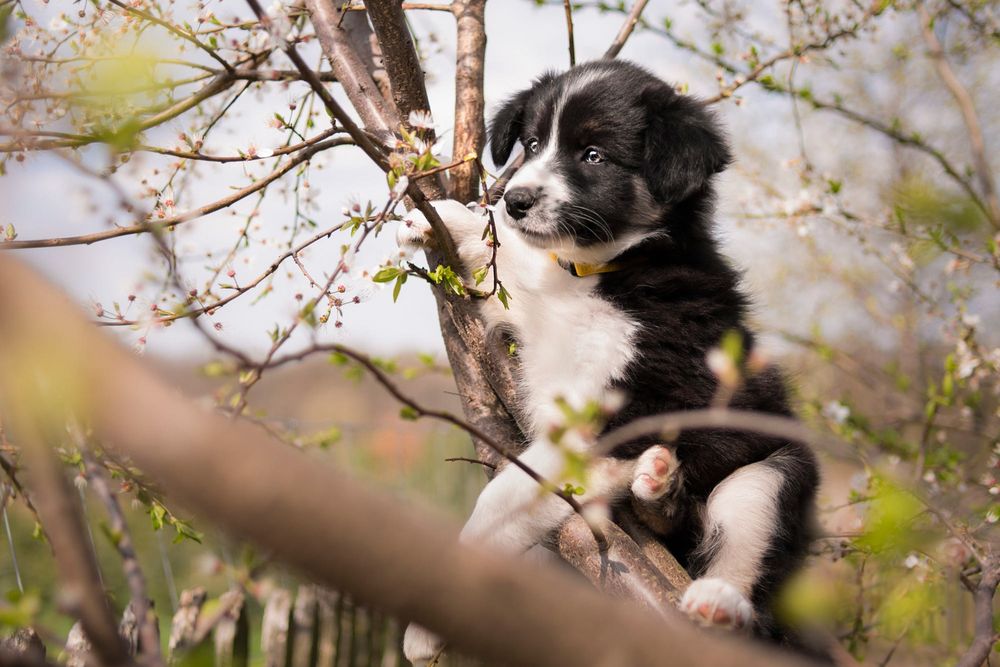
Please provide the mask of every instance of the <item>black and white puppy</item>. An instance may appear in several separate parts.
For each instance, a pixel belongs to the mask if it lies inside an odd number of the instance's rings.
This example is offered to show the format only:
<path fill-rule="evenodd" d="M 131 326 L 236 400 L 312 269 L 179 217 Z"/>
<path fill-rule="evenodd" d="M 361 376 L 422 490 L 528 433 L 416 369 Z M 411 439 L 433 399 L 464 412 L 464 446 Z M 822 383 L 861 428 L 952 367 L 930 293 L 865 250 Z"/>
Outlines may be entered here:
<path fill-rule="evenodd" d="M 527 155 L 497 208 L 499 272 L 512 297 L 508 311 L 494 298 L 482 304 L 487 326 L 510 326 L 518 342 L 522 409 L 529 418 L 532 440 L 521 458 L 537 471 L 558 484 L 566 456 L 547 437 L 551 425 L 564 421 L 557 397 L 577 406 L 618 394 L 624 402 L 606 428 L 610 429 L 643 415 L 709 407 L 719 385 L 705 358 L 729 331 L 738 331 L 749 352 L 754 340 L 746 325 L 747 300 L 739 288 L 739 275 L 720 254 L 712 235 L 713 177 L 730 163 L 730 151 L 712 115 L 696 100 L 686 97 L 638 66 L 617 60 L 580 65 L 560 75 L 545 75 L 503 105 L 490 125 L 493 162 L 504 165 L 518 141 Z M 606 496 L 636 507 L 696 578 L 683 597 L 682 610 L 703 623 L 769 631 L 768 603 L 775 589 L 802 560 L 807 544 L 818 474 L 812 453 L 803 445 L 744 432 L 705 430 L 684 432 L 668 447 L 647 439 L 626 444 L 593 466 L 584 497 Z M 461 538 L 516 553 L 538 544 L 567 517 L 570 507 L 552 494 L 540 496 L 537 483 L 511 465 L 485 486 Z M 492 252 L 482 237 L 485 221 L 457 201 L 435 203 L 469 270 L 486 265 Z M 781 376 L 773 369 L 750 375 L 731 399 L 732 408 L 790 415 Z M 411 625 L 404 640 L 406 656 L 417 663 L 431 657 L 440 645 L 432 634 Z M 418 245 L 430 242 L 428 223 L 417 213 L 399 228 L 400 244 Z M 628 466 L 626 479 L 609 473 L 615 462 Z"/>

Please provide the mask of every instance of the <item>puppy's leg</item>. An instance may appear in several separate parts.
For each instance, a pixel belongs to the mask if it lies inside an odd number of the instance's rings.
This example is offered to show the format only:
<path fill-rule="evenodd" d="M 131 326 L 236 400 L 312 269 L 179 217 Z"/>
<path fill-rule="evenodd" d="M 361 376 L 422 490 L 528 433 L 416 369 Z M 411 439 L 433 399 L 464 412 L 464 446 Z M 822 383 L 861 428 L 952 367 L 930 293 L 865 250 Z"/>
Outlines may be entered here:
<path fill-rule="evenodd" d="M 701 576 L 692 583 L 682 598 L 681 609 L 700 624 L 750 630 L 755 610 L 751 602 L 756 584 L 762 578 L 764 562 L 780 529 L 779 509 L 785 477 L 781 469 L 766 460 L 740 468 L 723 480 L 709 495 L 704 518 L 704 538 L 694 558 L 701 562 Z"/>
<path fill-rule="evenodd" d="M 512 464 L 508 464 L 485 488 L 477 500 L 476 505 L 461 534 L 461 542 L 486 545 L 507 553 L 520 554 L 541 541 L 554 529 L 567 519 L 573 509 L 564 500 L 547 491 L 527 474 Z M 581 499 L 620 494 L 630 482 L 629 470 L 601 460 L 591 468 L 586 490 Z M 565 464 L 564 453 L 547 441 L 538 441 L 529 446 L 519 457 L 527 466 L 551 482 L 557 483 Z M 421 627 L 412 624 L 407 628 L 404 638 L 404 655 L 415 664 L 424 664 L 443 646 L 439 639 Z"/>
<path fill-rule="evenodd" d="M 490 259 L 492 252 L 483 237 L 483 231 L 487 224 L 486 218 L 478 215 L 456 200 L 439 200 L 431 204 L 441 218 L 456 244 L 459 254 L 466 263 L 474 268 L 483 265 Z M 413 208 L 404 218 L 397 230 L 397 242 L 402 248 L 418 249 L 433 245 L 433 234 L 429 223 L 419 210 Z"/>

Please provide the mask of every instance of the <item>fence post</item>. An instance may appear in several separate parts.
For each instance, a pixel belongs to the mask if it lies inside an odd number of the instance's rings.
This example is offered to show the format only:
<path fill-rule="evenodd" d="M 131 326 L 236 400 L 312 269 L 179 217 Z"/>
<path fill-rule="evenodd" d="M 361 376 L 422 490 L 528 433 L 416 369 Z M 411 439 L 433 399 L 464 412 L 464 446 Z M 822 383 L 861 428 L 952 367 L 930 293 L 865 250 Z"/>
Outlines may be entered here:
<path fill-rule="evenodd" d="M 317 667 L 336 667 L 337 653 L 337 637 L 339 629 L 339 619 L 337 612 L 339 605 L 339 597 L 337 593 L 323 589 L 318 589 L 317 620 Z"/>
<path fill-rule="evenodd" d="M 65 648 L 66 656 L 66 667 L 86 667 L 91 649 L 91 645 L 83 630 L 81 623 L 78 621 L 73 624 L 68 634 Z"/>
<path fill-rule="evenodd" d="M 293 612 L 292 639 L 291 667 L 315 667 L 317 658 L 318 634 L 317 620 L 318 606 L 316 587 L 309 585 L 300 585 L 297 591 Z"/>
<path fill-rule="evenodd" d="M 168 639 L 168 664 L 173 664 L 182 652 L 192 647 L 196 639 L 197 623 L 206 598 L 206 591 L 200 587 L 182 590 L 178 604 L 178 608 L 172 619 L 170 635 Z"/>
<path fill-rule="evenodd" d="M 17 629 L 12 635 L 0 641 L 0 664 L 9 659 L 21 660 L 26 664 L 41 664 L 45 662 L 46 650 L 42 641 L 34 629 L 29 627 Z"/>
<path fill-rule="evenodd" d="M 247 667 L 249 655 L 249 623 L 246 611 L 245 595 L 240 590 L 232 590 L 223 594 L 220 599 L 221 616 L 215 625 L 214 632 L 215 667 Z"/>
<path fill-rule="evenodd" d="M 266 667 L 286 667 L 289 653 L 289 630 L 291 610 L 291 596 L 288 591 L 281 589 L 275 589 L 268 600 L 264 610 L 261 633 L 261 644 Z"/>
<path fill-rule="evenodd" d="M 125 643 L 129 655 L 134 657 L 141 654 L 147 648 L 143 645 L 140 619 L 136 616 L 134 602 L 130 601 L 123 612 L 121 621 L 119 625 L 119 634 Z M 159 626 L 152 600 L 147 600 L 147 615 L 151 618 L 156 637 L 157 645 L 160 641 Z M 157 656 L 160 650 L 157 649 Z"/>

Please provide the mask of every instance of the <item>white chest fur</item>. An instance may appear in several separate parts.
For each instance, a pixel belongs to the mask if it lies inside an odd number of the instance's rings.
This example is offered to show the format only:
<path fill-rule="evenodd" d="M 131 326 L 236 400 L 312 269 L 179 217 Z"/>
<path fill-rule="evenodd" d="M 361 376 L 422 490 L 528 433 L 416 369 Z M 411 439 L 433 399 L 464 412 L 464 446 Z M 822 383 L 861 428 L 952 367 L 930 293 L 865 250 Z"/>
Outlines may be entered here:
<path fill-rule="evenodd" d="M 594 294 L 598 277 L 574 277 L 561 268 L 544 253 L 534 248 L 521 247 L 517 253 L 503 253 L 505 262 L 500 268 L 513 298 L 508 312 L 490 309 L 487 319 L 497 318 L 513 326 L 517 333 L 521 370 L 522 405 L 530 417 L 535 437 L 544 434 L 551 424 L 562 422 L 563 416 L 554 403 L 557 398 L 566 399 L 572 406 L 580 408 L 589 400 L 605 401 L 611 382 L 620 377 L 635 354 L 633 342 L 637 324 L 607 301 Z"/>

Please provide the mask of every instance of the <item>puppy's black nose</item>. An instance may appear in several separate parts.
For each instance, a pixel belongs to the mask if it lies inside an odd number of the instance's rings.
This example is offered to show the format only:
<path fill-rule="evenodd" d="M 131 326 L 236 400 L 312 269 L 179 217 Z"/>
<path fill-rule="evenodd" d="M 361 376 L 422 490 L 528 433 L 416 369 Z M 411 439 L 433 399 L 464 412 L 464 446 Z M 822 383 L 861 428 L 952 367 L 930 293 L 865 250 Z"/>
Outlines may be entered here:
<path fill-rule="evenodd" d="M 524 217 L 536 201 L 536 197 L 532 192 L 525 188 L 516 188 L 506 192 L 504 198 L 508 214 L 515 219 L 520 219 Z"/>

